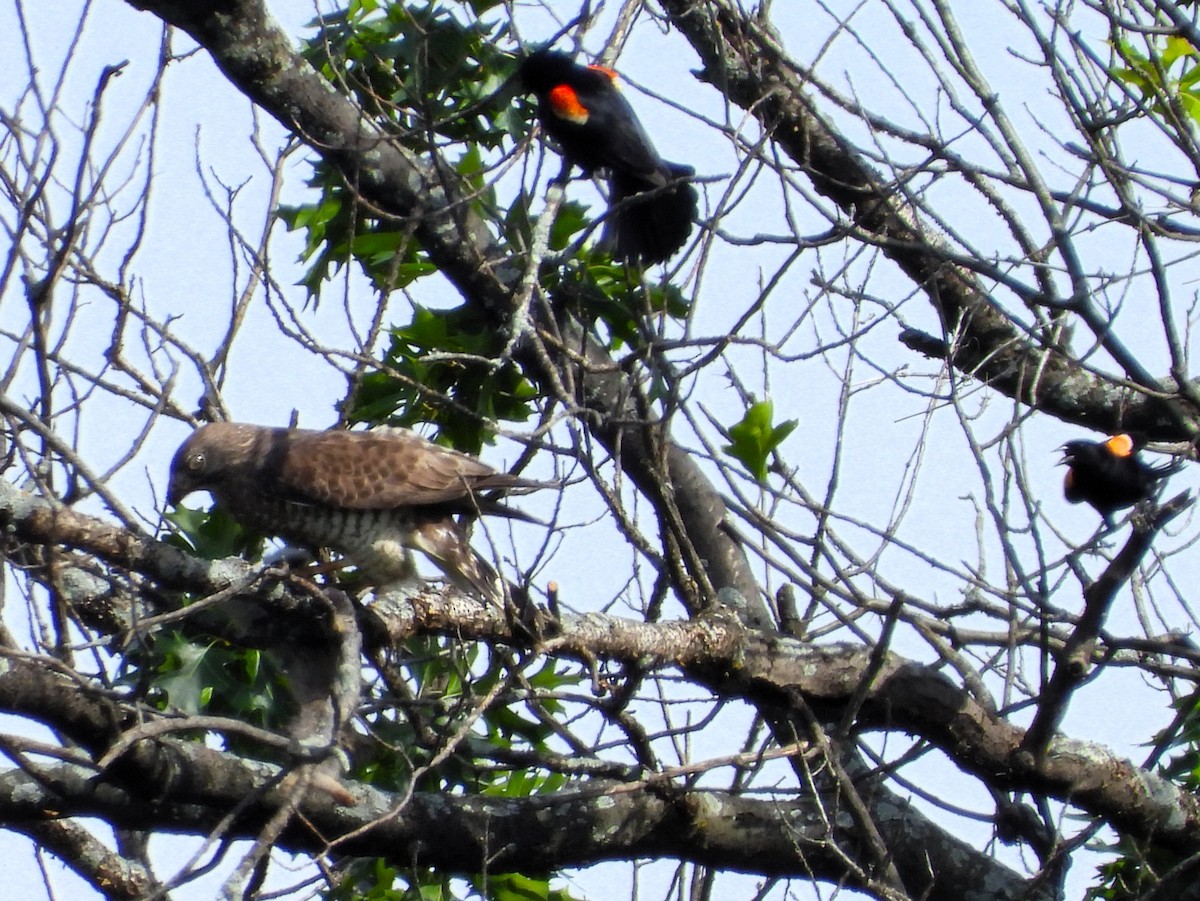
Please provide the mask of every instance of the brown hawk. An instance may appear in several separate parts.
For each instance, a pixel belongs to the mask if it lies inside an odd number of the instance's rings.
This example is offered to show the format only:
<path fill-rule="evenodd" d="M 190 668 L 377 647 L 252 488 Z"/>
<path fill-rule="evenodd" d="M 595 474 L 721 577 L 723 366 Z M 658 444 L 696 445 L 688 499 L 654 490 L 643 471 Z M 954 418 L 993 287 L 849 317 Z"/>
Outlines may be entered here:
<path fill-rule="evenodd" d="M 411 549 L 423 552 L 459 587 L 482 598 L 503 600 L 503 585 L 497 571 L 472 549 L 468 541 L 470 523 L 479 513 L 528 518 L 498 503 L 496 494 L 529 491 L 546 485 L 494 470 L 476 458 L 432 443 L 409 431 L 391 428 L 357 432 L 274 428 L 220 421 L 200 427 L 182 444 L 172 461 L 167 501 L 176 506 L 193 491 L 207 490 L 224 511 L 246 528 L 281 538 L 309 549 L 328 548 L 344 553 L 376 587 L 418 580 Z"/>

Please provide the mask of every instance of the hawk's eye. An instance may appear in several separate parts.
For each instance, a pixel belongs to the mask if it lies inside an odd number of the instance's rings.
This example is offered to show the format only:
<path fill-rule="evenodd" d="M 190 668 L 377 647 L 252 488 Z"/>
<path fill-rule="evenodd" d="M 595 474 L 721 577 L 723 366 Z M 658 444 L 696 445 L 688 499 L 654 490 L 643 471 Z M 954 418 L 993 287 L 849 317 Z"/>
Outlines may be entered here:
<path fill-rule="evenodd" d="M 188 456 L 187 461 L 187 468 L 193 472 L 201 472 L 205 467 L 206 463 L 206 459 L 203 452 L 196 452 Z"/>

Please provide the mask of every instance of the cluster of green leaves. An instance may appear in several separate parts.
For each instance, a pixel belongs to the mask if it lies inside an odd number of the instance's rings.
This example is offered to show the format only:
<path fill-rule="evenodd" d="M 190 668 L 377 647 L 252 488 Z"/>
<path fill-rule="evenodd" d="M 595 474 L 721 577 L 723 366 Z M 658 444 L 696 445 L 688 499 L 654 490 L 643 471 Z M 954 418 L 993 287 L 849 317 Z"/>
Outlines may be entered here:
<path fill-rule="evenodd" d="M 515 115 L 505 88 L 515 68 L 517 58 L 501 49 L 509 29 L 504 16 L 490 17 L 486 14 L 503 4 L 498 0 L 475 0 L 465 3 L 388 3 L 381 0 L 353 0 L 344 9 L 311 23 L 318 35 L 308 43 L 305 57 L 339 89 L 352 95 L 401 142 L 422 153 L 431 137 L 496 148 L 505 134 L 515 138 L 526 130 L 522 115 Z"/>
<path fill-rule="evenodd" d="M 391 341 L 378 369 L 364 376 L 350 405 L 342 411 L 352 421 L 412 427 L 419 423 L 436 423 L 439 441 L 475 454 L 493 436 L 487 424 L 497 421 L 525 422 L 535 414 L 540 391 L 511 357 L 503 356 L 508 337 L 494 328 L 478 311 L 465 306 L 447 310 L 432 310 L 416 306 L 410 323 L 391 329 Z M 687 308 L 680 291 L 671 284 L 644 286 L 631 279 L 625 267 L 605 259 L 549 268 L 542 284 L 572 305 L 576 314 L 593 328 L 612 348 L 645 346 L 647 318 L 656 315 L 685 316 Z"/>
<path fill-rule="evenodd" d="M 360 758 L 354 777 L 384 790 L 402 791 L 412 783 L 414 772 L 441 751 L 441 739 L 458 731 L 465 716 L 507 676 L 507 661 L 496 656 L 482 664 L 478 647 L 442 639 L 422 638 L 408 642 L 401 666 L 415 695 L 411 699 L 379 698 L 373 713 L 365 718 L 377 749 L 371 758 Z M 502 701 L 485 712 L 464 742 L 435 769 L 422 774 L 414 787 L 422 791 L 484 794 L 517 798 L 554 791 L 567 781 L 561 774 L 528 766 L 508 767 L 487 762 L 499 751 L 518 750 L 534 754 L 550 752 L 554 733 L 546 722 L 563 711 L 555 697 L 580 682 L 583 676 L 559 671 L 557 661 L 547 659 L 537 671 L 526 674 L 526 684 L 544 696 L 540 703 L 548 717 L 535 718 L 517 706 Z M 485 874 L 469 879 L 470 892 L 462 893 L 463 881 L 427 867 L 401 871 L 378 859 L 354 861 L 339 886 L 326 897 L 333 899 L 451 899 L 473 895 L 493 901 L 572 901 L 568 893 L 551 887 L 549 877 L 539 874 Z M 428 744 L 414 718 L 437 738 Z"/>
<path fill-rule="evenodd" d="M 660 316 L 683 320 L 688 315 L 689 305 L 681 290 L 670 282 L 645 283 L 638 274 L 596 246 L 582 249 L 569 259 L 556 258 L 542 267 L 539 283 L 546 292 L 565 305 L 582 321 L 591 325 L 598 340 L 614 352 L 624 348 L 643 348 L 647 342 L 646 323 Z M 559 207 L 549 232 L 547 248 L 552 255 L 561 255 L 592 226 L 585 204 L 565 201 Z M 530 218 L 531 198 L 522 190 L 510 208 L 500 230 L 512 246 L 524 249 L 532 244 L 533 223 Z"/>
<path fill-rule="evenodd" d="M 432 2 L 404 4 L 354 0 L 342 10 L 314 21 L 315 35 L 306 45 L 305 55 L 337 89 L 352 96 L 394 142 L 423 154 L 432 140 L 445 156 L 456 157 L 455 169 L 472 193 L 471 202 L 486 213 L 494 212 L 495 201 L 482 151 L 495 150 L 527 133 L 531 111 L 529 104 L 515 103 L 509 84 L 518 59 L 503 48 L 506 26 L 502 17 L 485 16 L 500 3 L 481 0 L 465 3 Z M 289 228 L 307 233 L 303 259 L 310 264 L 301 282 L 315 300 L 332 275 L 350 262 L 358 263 L 381 294 L 396 290 L 436 271 L 403 223 L 382 217 L 364 206 L 352 185 L 347 185 L 336 167 L 318 160 L 308 184 L 320 194 L 317 202 L 282 207 L 278 213 Z"/>
<path fill-rule="evenodd" d="M 436 312 L 416 305 L 411 323 L 391 330 L 391 344 L 383 356 L 380 368 L 364 376 L 345 414 L 349 420 L 409 427 L 424 422 L 437 424 L 439 439 L 461 450 L 476 454 L 492 435 L 486 424 L 498 420 L 525 422 L 534 412 L 538 391 L 512 359 L 502 359 L 506 338 L 469 306 Z"/>
<path fill-rule="evenodd" d="M 465 718 L 473 714 L 480 700 L 507 677 L 507 660 L 497 656 L 481 661 L 478 646 L 438 638 L 419 638 L 406 643 L 401 667 L 412 696 L 406 698 L 380 697 L 366 720 L 375 741 L 376 753 L 359 757 L 355 778 L 387 791 L 407 790 L 415 772 L 442 751 L 441 740 L 459 731 Z M 436 768 L 420 777 L 415 788 L 426 791 L 461 791 L 511 797 L 523 797 L 560 788 L 565 780 L 561 774 L 529 768 L 516 769 L 485 763 L 498 753 L 517 750 L 534 754 L 549 753 L 554 734 L 544 718 L 531 717 L 519 707 L 502 701 L 488 709 L 462 744 Z M 561 704 L 552 697 L 580 683 L 581 675 L 560 670 L 556 661 L 546 660 L 536 672 L 526 674 L 525 683 L 548 699 L 539 702 L 545 714 L 561 714 Z"/>
<path fill-rule="evenodd" d="M 1090 888 L 1086 897 L 1090 901 L 1137 901 L 1155 896 L 1155 888 L 1161 882 L 1161 877 L 1182 862 L 1182 858 L 1160 848 L 1146 847 L 1123 838 L 1116 843 L 1115 850 L 1119 851 L 1121 856 L 1098 867 L 1098 883 Z"/>
<path fill-rule="evenodd" d="M 615 352 L 625 348 L 641 350 L 655 337 L 650 331 L 651 324 L 659 317 L 682 319 L 688 314 L 689 306 L 681 290 L 671 283 L 643 283 L 624 266 L 597 250 L 584 253 L 560 267 L 547 267 L 541 280 L 542 285 L 580 320 L 590 326 L 597 341 Z"/>
<path fill-rule="evenodd" d="M 507 89 L 517 57 L 501 49 L 505 32 L 502 17 L 487 18 L 497 2 L 388 4 L 369 0 L 354 0 L 337 14 L 321 17 L 307 51 L 308 58 L 339 88 L 351 94 L 400 143 L 423 152 L 432 136 L 446 154 L 446 143 L 461 146 L 455 168 L 474 203 L 489 218 L 496 218 L 494 191 L 482 153 L 527 132 L 530 109 L 513 104 L 513 93 Z M 349 420 L 410 427 L 419 423 L 435 423 L 440 441 L 474 453 L 491 437 L 483 423 L 500 419 L 524 422 L 533 412 L 534 388 L 511 361 L 498 361 L 506 342 L 490 324 L 466 310 L 436 311 L 416 307 L 411 323 L 395 328 L 377 370 L 368 374 L 344 411 Z M 279 210 L 288 227 L 306 232 L 304 258 L 309 265 L 302 282 L 315 300 L 335 274 L 350 263 L 359 266 L 381 295 L 407 286 L 437 271 L 404 225 L 368 211 L 333 166 L 317 161 L 309 185 L 320 193 L 316 202 Z"/>
<path fill-rule="evenodd" d="M 586 206 L 580 203 L 567 201 L 560 204 L 549 232 L 547 246 L 551 253 L 562 253 L 570 245 L 571 241 L 589 225 Z M 526 191 L 521 189 L 500 224 L 501 235 L 515 248 L 526 250 L 531 246 L 534 223 L 530 215 L 532 199 Z"/>
<path fill-rule="evenodd" d="M 276 213 L 290 229 L 305 231 L 306 245 L 301 257 L 309 265 L 300 282 L 306 289 L 310 300 L 316 301 L 333 276 L 350 263 L 357 264 L 379 292 L 388 292 L 406 287 L 418 279 L 436 273 L 436 268 L 401 224 L 372 215 L 361 203 L 356 193 L 327 162 L 318 161 L 307 184 L 320 194 L 316 202 L 294 206 L 281 206 Z"/>
<path fill-rule="evenodd" d="M 1170 104 L 1176 101 L 1186 116 L 1195 122 L 1200 122 L 1200 68 L 1197 64 L 1197 50 L 1188 39 L 1180 35 L 1162 37 L 1145 35 L 1137 38 L 1146 42 L 1146 51 L 1139 50 L 1132 39 L 1117 35 L 1111 40 L 1120 63 L 1111 67 L 1110 72 L 1115 79 L 1138 90 L 1148 110 L 1170 122 L 1174 117 L 1170 114 Z"/>
<path fill-rule="evenodd" d="M 160 709 L 178 711 L 188 715 L 202 714 L 233 717 L 265 728 L 279 728 L 293 712 L 284 676 L 260 650 L 233 647 L 218 641 L 199 643 L 194 638 L 177 631 L 156 632 L 126 657 L 121 682 L 144 689 L 149 700 Z"/>
<path fill-rule="evenodd" d="M 798 424 L 797 420 L 789 420 L 777 425 L 773 421 L 773 403 L 769 400 L 752 403 L 742 419 L 726 431 L 731 442 L 722 449 L 745 466 L 750 475 L 760 482 L 766 483 L 772 455 L 778 446 L 794 431 Z"/>
<path fill-rule="evenodd" d="M 555 732 L 548 723 L 564 715 L 563 704 L 555 698 L 579 684 L 583 676 L 561 670 L 559 661 L 551 658 L 545 660 L 538 670 L 526 674 L 524 681 L 532 691 L 539 693 L 538 703 L 545 716 L 537 719 L 508 704 L 496 705 L 484 720 L 484 731 L 476 747 L 503 750 L 524 750 L 540 753 L 548 752 Z M 527 768 L 497 770 L 474 777 L 481 793 L 495 796 L 520 797 L 552 792 L 562 788 L 567 781 L 562 774 Z M 506 677 L 504 670 L 494 666 L 479 679 L 473 680 L 472 691 L 478 695 L 491 691 L 498 681 Z"/>
<path fill-rule="evenodd" d="M 419 153 L 426 151 L 432 138 L 446 154 L 445 144 L 459 145 L 457 171 L 477 192 L 472 202 L 488 208 L 495 198 L 486 182 L 481 148 L 495 149 L 528 131 L 529 110 L 513 103 L 512 91 L 506 89 L 516 65 L 516 57 L 500 48 L 507 29 L 500 16 L 489 20 L 485 15 L 500 3 L 486 0 L 454 4 L 435 2 L 405 4 L 355 0 L 342 9 L 312 23 L 316 35 L 306 44 L 305 57 L 339 90 L 351 95 L 392 140 Z M 334 166 L 318 160 L 308 184 L 320 194 L 317 202 L 281 208 L 278 213 L 289 228 L 307 233 L 303 259 L 310 264 L 301 282 L 314 300 L 333 274 L 351 261 L 359 264 L 380 293 L 402 288 L 436 271 L 405 226 L 365 208 L 354 189 Z"/>
<path fill-rule="evenodd" d="M 291 699 L 286 689 L 286 678 L 272 663 L 270 657 L 258 649 L 234 647 L 223 642 L 198 638 L 178 632 L 154 633 L 138 650 L 125 656 L 122 682 L 139 686 L 160 709 L 235 717 L 269 729 L 281 726 L 292 713 Z M 165 516 L 177 529 L 165 537 L 165 542 L 207 560 L 238 556 L 251 560 L 261 559 L 266 544 L 262 536 L 248 532 L 220 510 L 205 511 L 179 506 Z"/>
<path fill-rule="evenodd" d="M 453 901 L 463 896 L 452 884 L 459 881 L 437 871 L 414 870 L 403 873 L 381 860 L 358 860 L 348 867 L 338 887 L 325 896 L 332 901 Z M 494 901 L 573 901 L 573 896 L 565 890 L 551 888 L 549 878 L 510 873 L 479 876 L 469 881 L 476 896 Z"/>

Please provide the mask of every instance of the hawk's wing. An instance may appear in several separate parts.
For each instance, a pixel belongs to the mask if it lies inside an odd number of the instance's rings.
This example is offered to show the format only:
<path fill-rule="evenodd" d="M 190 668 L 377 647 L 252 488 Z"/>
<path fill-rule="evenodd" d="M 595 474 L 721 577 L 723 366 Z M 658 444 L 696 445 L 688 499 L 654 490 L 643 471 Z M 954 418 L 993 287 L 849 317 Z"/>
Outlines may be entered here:
<path fill-rule="evenodd" d="M 293 500 L 359 510 L 447 504 L 469 507 L 475 491 L 521 487 L 525 480 L 496 471 L 474 457 L 442 447 L 402 429 L 383 429 L 369 432 L 298 430 L 278 433 L 266 463 L 267 490 Z"/>

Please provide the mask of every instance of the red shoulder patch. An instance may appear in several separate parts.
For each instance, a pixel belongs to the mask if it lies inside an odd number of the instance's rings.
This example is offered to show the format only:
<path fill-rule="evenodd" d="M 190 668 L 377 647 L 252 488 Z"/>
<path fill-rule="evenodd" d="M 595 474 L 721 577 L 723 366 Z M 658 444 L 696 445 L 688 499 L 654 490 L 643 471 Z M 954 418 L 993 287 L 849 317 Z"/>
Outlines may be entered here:
<path fill-rule="evenodd" d="M 1126 458 L 1131 456 L 1135 451 L 1135 443 L 1132 437 L 1127 434 L 1122 433 L 1113 436 L 1106 441 L 1104 445 L 1113 456 L 1119 458 Z"/>
<path fill-rule="evenodd" d="M 614 86 L 618 86 L 619 80 L 619 75 L 615 70 L 601 65 L 594 64 L 587 67 L 592 70 L 597 71 L 605 75 L 613 82 Z"/>
<path fill-rule="evenodd" d="M 579 98 L 575 90 L 566 84 L 561 84 L 552 88 L 547 95 L 550 108 L 555 115 L 577 125 L 582 125 L 586 123 L 589 117 L 588 111 Z"/>

